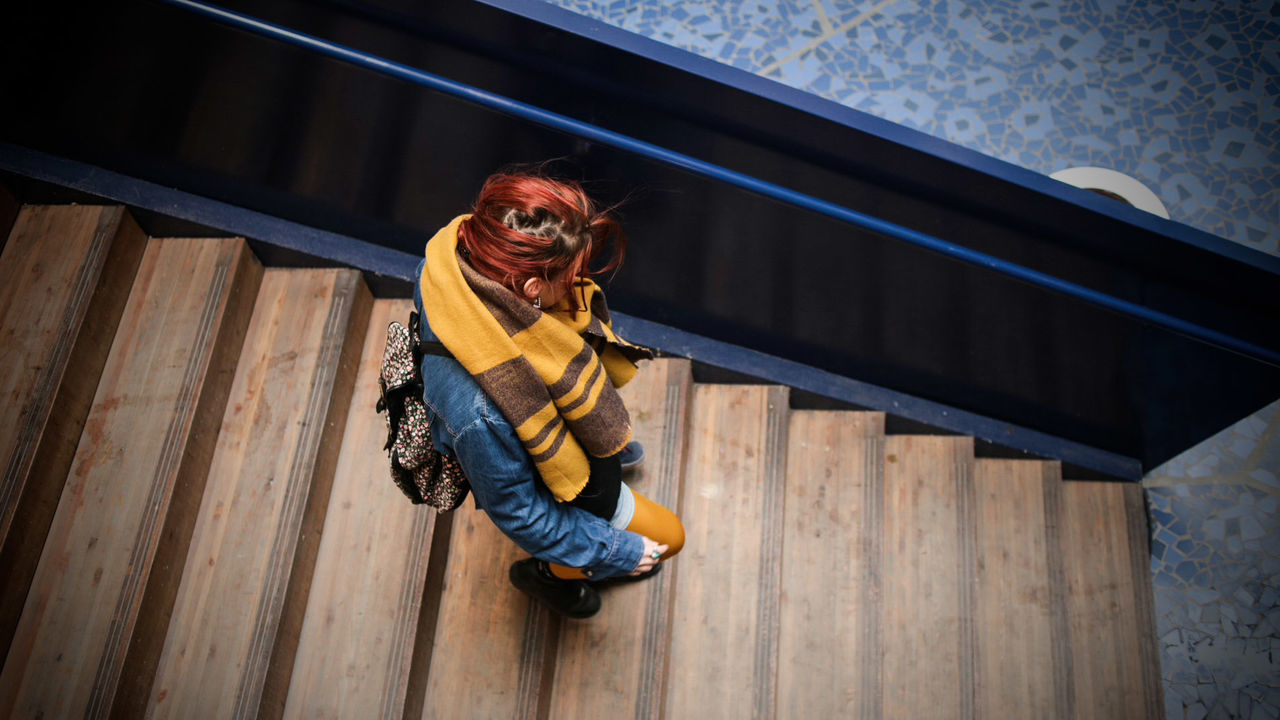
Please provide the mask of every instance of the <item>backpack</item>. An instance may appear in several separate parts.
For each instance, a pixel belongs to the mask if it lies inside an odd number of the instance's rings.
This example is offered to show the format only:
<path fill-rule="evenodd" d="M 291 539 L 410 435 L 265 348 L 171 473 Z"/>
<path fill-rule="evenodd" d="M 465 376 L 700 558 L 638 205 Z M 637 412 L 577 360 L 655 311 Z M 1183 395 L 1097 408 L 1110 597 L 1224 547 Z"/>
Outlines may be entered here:
<path fill-rule="evenodd" d="M 416 312 L 411 312 L 408 327 L 398 322 L 390 322 L 379 380 L 381 394 L 376 406 L 377 413 L 385 412 L 388 436 L 384 449 L 389 451 L 390 471 L 392 479 L 413 504 L 427 504 L 442 512 L 455 509 L 462 503 L 470 489 L 469 483 L 456 457 L 439 452 L 433 444 L 423 395 L 423 380 L 420 369 L 423 350 L 438 355 L 450 355 L 440 343 L 427 343 L 420 340 L 420 320 Z"/>

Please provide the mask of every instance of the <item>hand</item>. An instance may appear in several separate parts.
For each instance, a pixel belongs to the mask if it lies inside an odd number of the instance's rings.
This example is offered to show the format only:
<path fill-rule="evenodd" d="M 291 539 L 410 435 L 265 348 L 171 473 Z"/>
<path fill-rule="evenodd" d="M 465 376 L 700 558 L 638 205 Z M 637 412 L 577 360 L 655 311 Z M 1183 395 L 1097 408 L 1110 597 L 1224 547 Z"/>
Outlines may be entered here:
<path fill-rule="evenodd" d="M 643 535 L 641 537 L 643 544 L 643 553 L 640 561 L 635 570 L 629 574 L 635 576 L 651 571 L 659 562 L 659 558 L 669 550 L 669 545 L 661 544 Z M 658 558 L 653 557 L 657 554 Z"/>

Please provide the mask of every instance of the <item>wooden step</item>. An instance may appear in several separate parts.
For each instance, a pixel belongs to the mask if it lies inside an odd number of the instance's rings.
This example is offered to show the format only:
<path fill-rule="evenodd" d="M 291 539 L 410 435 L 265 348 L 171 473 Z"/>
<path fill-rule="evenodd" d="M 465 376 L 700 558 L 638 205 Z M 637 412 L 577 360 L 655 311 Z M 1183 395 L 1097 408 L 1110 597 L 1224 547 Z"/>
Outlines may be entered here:
<path fill-rule="evenodd" d="M 127 662 L 130 637 L 163 637 L 222 414 L 262 271 L 243 240 L 154 240 L 149 242 L 111 350 L 0 681 L 0 717 L 103 717 L 111 708 L 120 676 L 133 679 L 155 665 L 158 643 L 135 645 Z"/>
<path fill-rule="evenodd" d="M 380 300 L 374 302 L 346 426 L 295 661 L 284 716 L 292 718 L 402 718 L 408 689 L 411 660 L 432 638 L 418 636 L 420 612 L 436 610 L 432 603 L 423 601 L 436 517 L 435 511 L 425 505 L 414 505 L 392 484 L 387 467 L 385 420 L 373 410 L 379 397 L 378 377 L 385 345 L 387 325 L 393 320 L 406 321 L 414 305 L 410 300 Z"/>
<path fill-rule="evenodd" d="M 1075 716 L 1105 718 L 1162 718 L 1163 700 L 1156 641 L 1145 505 L 1141 485 L 1074 481 L 1063 484 L 1061 526 L 1069 617 Z"/>
<path fill-rule="evenodd" d="M 552 659 L 559 620 L 514 587 L 508 580 L 508 568 L 514 561 L 528 557 L 493 524 L 470 500 L 452 512 L 452 528 L 428 673 L 428 682 L 420 718 L 455 718 L 461 714 L 479 718 L 532 718 L 540 716 L 539 707 L 547 698 L 544 688 Z"/>
<path fill-rule="evenodd" d="M 777 717 L 786 718 L 876 717 L 879 698 L 879 617 L 872 614 L 878 606 L 883 475 L 884 415 L 879 413 L 794 411 L 791 418 L 786 478 L 779 641 Z"/>
<path fill-rule="evenodd" d="M 0 596 L 0 653 L 8 648 L 91 403 L 145 244 L 145 236 L 122 208 L 90 206 L 28 206 L 21 209 L 0 257 L 0 382 L 0 558 L 0 577 L 5 578 Z"/>
<path fill-rule="evenodd" d="M 348 270 L 269 270 L 264 276 L 233 381 L 169 627 L 146 710 L 150 717 L 278 717 L 283 711 L 303 614 L 361 347 L 365 337 L 371 299 L 358 273 Z M 140 708 L 129 707 L 126 716 L 141 716 Z"/>
<path fill-rule="evenodd" d="M 881 563 L 880 651 L 882 656 L 880 713 L 885 717 L 972 718 L 976 677 L 973 624 L 975 548 L 973 529 L 974 488 L 972 481 L 973 443 L 971 437 L 891 436 L 886 438 Z"/>
<path fill-rule="evenodd" d="M 777 636 L 783 515 L 783 498 L 788 426 L 788 390 L 781 387 L 730 385 L 696 385 L 694 390 L 689 429 L 689 464 L 682 491 L 681 507 L 686 527 L 686 547 L 672 567 L 676 580 L 665 716 L 673 718 L 733 717 L 773 717 L 776 688 Z"/>
<path fill-rule="evenodd" d="M 602 611 L 588 622 L 562 623 L 551 693 L 550 718 L 628 717 L 643 718 L 658 717 L 661 710 L 661 692 L 669 638 L 669 625 L 675 561 L 650 581 L 602 590 Z M 680 514 L 678 496 L 685 451 L 685 433 L 691 386 L 690 362 L 682 359 L 660 359 L 644 365 L 636 378 L 621 391 L 631 413 L 635 436 L 646 448 L 646 461 L 635 474 L 624 478 L 636 491 Z"/>
<path fill-rule="evenodd" d="M 976 698 L 976 713 L 978 717 L 1075 718 L 1072 706 L 1070 653 L 1062 547 L 1059 531 L 1062 485 L 1059 463 L 1023 460 L 977 459 L 973 468 L 976 500 L 977 587 L 976 614 L 978 684 Z"/>

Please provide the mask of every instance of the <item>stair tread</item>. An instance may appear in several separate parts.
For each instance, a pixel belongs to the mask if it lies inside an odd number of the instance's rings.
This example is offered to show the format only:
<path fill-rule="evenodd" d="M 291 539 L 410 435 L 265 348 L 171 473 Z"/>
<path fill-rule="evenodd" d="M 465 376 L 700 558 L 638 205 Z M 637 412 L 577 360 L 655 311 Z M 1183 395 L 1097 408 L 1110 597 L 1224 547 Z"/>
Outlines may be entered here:
<path fill-rule="evenodd" d="M 1146 532 L 1145 506 L 1140 485 L 1112 483 L 1071 481 L 1062 487 L 1062 533 L 1073 665 L 1074 704 L 1079 717 L 1153 718 L 1162 716 L 1163 699 L 1156 656 Z"/>
<path fill-rule="evenodd" d="M 884 414 L 841 411 L 792 411 L 787 460 L 780 615 L 777 708 L 779 717 L 832 717 L 875 716 L 862 711 L 880 690 L 875 671 L 881 661 L 874 650 L 878 619 L 869 615 L 878 609 L 874 601 L 875 575 L 879 573 L 878 540 L 883 468 Z"/>
<path fill-rule="evenodd" d="M 1067 634 L 1061 552 L 1056 517 L 1049 517 L 1060 506 L 1061 470 L 1057 462 L 978 459 L 973 469 L 977 503 L 975 515 L 978 548 L 977 591 L 978 708 L 980 714 L 999 714 L 1011 717 L 1071 718 L 1066 648 Z"/>
<path fill-rule="evenodd" d="M 374 302 L 341 449 L 300 638 L 285 711 L 285 717 L 355 717 L 366 715 L 397 718 L 403 714 L 410 663 L 414 651 L 436 513 L 426 505 L 414 505 L 393 485 L 386 467 L 386 421 L 373 410 L 379 396 L 378 379 L 389 321 L 404 321 L 413 309 L 411 300 L 380 300 Z"/>
<path fill-rule="evenodd" d="M 673 614 L 665 716 L 672 717 L 741 717 L 771 715 L 775 688 L 777 610 L 788 399 L 788 390 L 774 386 L 697 385 L 694 389 L 689 428 L 689 466 L 682 489 L 681 509 L 686 519 L 686 547 L 676 563 L 676 610 Z"/>
<path fill-rule="evenodd" d="M 553 647 L 554 621 L 548 610 L 533 602 L 508 581 L 508 568 L 514 561 L 528 556 L 498 530 L 487 516 L 470 502 L 451 512 L 452 531 L 429 671 L 423 718 L 456 718 L 461 707 L 473 717 L 533 717 L 537 708 L 549 652 Z"/>
<path fill-rule="evenodd" d="M 228 401 L 164 648 L 152 690 L 149 711 L 153 717 L 246 716 L 257 713 L 260 702 L 284 702 L 267 678 L 273 668 L 287 679 L 293 657 L 283 668 L 271 664 L 271 657 L 290 636 L 286 626 L 302 620 L 295 610 L 306 599 L 306 585 L 314 560 L 314 545 L 327 501 L 332 469 L 325 454 L 334 452 L 346 412 L 331 418 L 329 409 L 345 387 L 349 393 L 355 357 L 343 357 L 363 339 L 369 298 L 357 273 L 347 270 L 271 270 L 265 272 Z"/>
<path fill-rule="evenodd" d="M 66 362 L 76 329 L 66 325 L 68 319 L 76 320 L 83 314 L 86 289 L 83 284 L 94 281 L 87 257 L 105 252 L 103 244 L 111 238 L 104 238 L 99 226 L 110 221 L 108 214 L 118 215 L 118 210 L 95 206 L 34 206 L 23 209 L 0 262 L 0 364 L 7 370 L 0 377 L 0 456 L 7 470 L 1 490 L 0 538 L 4 537 L 13 515 L 20 479 L 13 476 L 12 464 L 28 462 L 35 448 L 22 446 L 22 442 L 37 440 L 40 429 L 59 378 L 46 379 L 49 374 L 62 372 L 59 365 Z"/>
<path fill-rule="evenodd" d="M 912 716 L 963 715 L 1156 717 L 1162 704 L 1141 487 L 1061 480 L 1057 462 L 973 459 L 971 437 L 884 436 L 882 413 L 789 410 L 782 386 L 693 385 L 687 360 L 655 360 L 622 392 L 649 457 L 629 483 L 684 518 L 689 541 L 683 554 L 653 581 L 605 589 L 602 613 L 585 623 L 558 620 L 509 585 L 506 568 L 525 555 L 473 507 L 441 517 L 406 502 L 385 476 L 384 427 L 371 408 L 386 322 L 408 314 L 409 301 L 371 301 L 354 271 L 267 270 L 237 369 L 222 380 L 228 401 L 204 434 L 181 417 L 203 402 L 187 380 L 193 356 L 192 317 L 223 301 L 208 276 L 167 255 L 185 241 L 151 241 L 114 345 L 115 326 L 94 327 L 106 363 L 101 382 L 79 379 L 88 424 L 53 432 L 67 448 L 68 490 L 45 505 L 52 524 L 31 592 L 6 578 L 5 601 L 24 613 L 0 674 L 0 715 L 139 714 L 149 701 L 153 715 L 389 715 L 478 716 Z M 14 461 L 13 438 L 45 446 L 50 409 L 66 384 L 56 376 L 85 341 L 95 290 L 131 276 L 127 246 L 145 241 L 120 208 L 23 208 L 0 251 L 0 361 L 14 370 L 0 377 L 0 458 L 10 469 L 0 490 L 0 541 L 26 517 L 20 471 L 38 456 L 30 447 Z M 146 658 L 146 634 L 154 635 L 154 685 L 144 664 L 111 698 L 113 678 Z M 170 467 L 203 462 L 209 471 L 184 497 Z M 172 607 L 151 608 L 153 567 L 166 569 Z M 232 240 L 202 241 L 198 254 L 225 257 Z M 191 544 L 159 540 L 185 517 Z M 129 682 L 143 694 L 123 713 L 119 704 Z M 112 281 L 103 256 L 118 254 L 124 264 Z M 0 231 L 14 205 L 0 191 Z M 160 559 L 173 546 L 189 550 L 171 561 Z M 344 309 L 329 313 L 338 286 Z"/>
<path fill-rule="evenodd" d="M 372 408 L 386 323 L 409 312 L 408 300 L 372 302 L 353 271 L 266 270 L 225 406 L 207 443 L 208 480 L 199 499 L 172 500 L 174 458 L 190 456 L 182 417 L 201 403 L 199 392 L 180 397 L 192 353 L 192 318 L 225 301 L 217 291 L 161 298 L 160 289 L 208 287 L 214 280 L 185 266 L 177 253 L 246 257 L 241 240 L 151 242 L 96 398 L 13 645 L 0 674 L 0 714 L 76 715 L 121 709 L 115 679 L 147 653 L 137 634 L 155 635 L 154 683 L 137 672 L 153 716 L 236 715 L 404 714 L 451 718 L 461 707 L 483 716 L 801 716 L 977 714 L 1155 716 L 1160 698 L 1140 487 L 1062 481 L 1053 462 L 973 459 L 971 437 L 884 436 L 882 413 L 790 410 L 783 386 L 693 385 L 688 360 L 653 361 L 623 393 L 649 457 L 628 483 L 684 518 L 689 541 L 681 558 L 651 582 L 605 589 L 602 613 L 588 622 L 560 621 L 509 585 L 506 568 L 525 555 L 473 507 L 442 517 L 406 502 L 385 477 L 384 426 Z M 31 234 L 78 234 L 107 253 L 120 210 L 80 207 L 68 213 L 23 208 L 0 258 L 0 281 L 25 245 L 42 250 Z M 176 597 L 159 621 L 142 618 L 153 556 L 175 516 L 168 503 L 189 507 L 190 546 L 182 559 L 166 564 Z M 26 301 L 0 283 L 0 316 Z M 15 364 L 35 373 L 48 349 Z M 444 563 L 429 568 L 433 539 L 450 537 L 435 553 Z M 24 329 L 50 337 L 56 327 Z"/>
<path fill-rule="evenodd" d="M 208 418 L 196 418 L 208 375 L 227 371 L 215 357 L 220 332 L 231 303 L 239 285 L 257 283 L 250 253 L 241 239 L 198 241 L 153 240 L 149 244 L 109 356 L 30 591 L 11 653 L 0 676 L 0 714 L 21 716 L 94 715 L 110 709 L 156 551 L 191 434 L 211 425 Z M 221 407 L 205 407 L 203 415 L 221 417 Z M 164 625 L 147 628 L 147 632 L 164 632 Z M 47 682 L 55 674 L 62 682 Z"/>
<path fill-rule="evenodd" d="M 971 617 L 973 551 L 971 505 L 972 438 L 962 437 L 924 436 L 891 436 L 886 439 L 882 552 L 882 710 L 885 717 L 963 717 L 971 715 L 974 671 Z"/>
<path fill-rule="evenodd" d="M 602 591 L 602 611 L 588 623 L 562 623 L 551 695 L 551 717 L 651 717 L 661 705 L 655 689 L 661 684 L 668 637 L 668 620 L 674 572 L 668 569 L 646 582 L 619 586 Z M 647 454 L 643 466 L 625 479 L 629 486 L 660 505 L 676 510 L 685 450 L 684 426 L 692 383 L 690 362 L 682 359 L 659 359 L 643 366 L 635 379 L 620 391 L 631 413 L 635 439 L 643 443 Z"/>
<path fill-rule="evenodd" d="M 27 206 L 21 209 L 0 257 L 0 368 L 0 468 L 0 575 L 6 578 L 0 603 L 0 652 L 9 645 L 81 431 L 146 239 L 122 208 L 95 206 Z"/>

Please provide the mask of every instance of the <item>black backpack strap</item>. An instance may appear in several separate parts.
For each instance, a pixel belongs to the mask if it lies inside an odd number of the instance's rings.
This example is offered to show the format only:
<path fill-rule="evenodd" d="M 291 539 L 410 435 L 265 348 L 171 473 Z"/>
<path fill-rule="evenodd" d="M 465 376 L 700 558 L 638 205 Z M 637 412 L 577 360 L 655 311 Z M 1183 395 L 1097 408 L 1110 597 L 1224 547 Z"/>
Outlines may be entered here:
<path fill-rule="evenodd" d="M 408 329 L 412 340 L 416 341 L 418 356 L 431 355 L 454 358 L 454 356 L 443 343 L 436 340 L 427 340 L 421 339 L 420 324 L 420 318 L 416 311 L 412 311 L 410 316 Z"/>
<path fill-rule="evenodd" d="M 427 355 L 432 355 L 453 358 L 453 354 L 449 351 L 445 345 L 437 341 L 431 340 L 420 340 L 418 346 L 422 354 Z"/>

